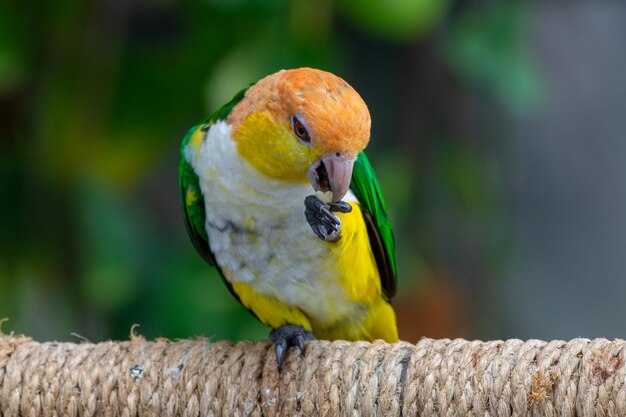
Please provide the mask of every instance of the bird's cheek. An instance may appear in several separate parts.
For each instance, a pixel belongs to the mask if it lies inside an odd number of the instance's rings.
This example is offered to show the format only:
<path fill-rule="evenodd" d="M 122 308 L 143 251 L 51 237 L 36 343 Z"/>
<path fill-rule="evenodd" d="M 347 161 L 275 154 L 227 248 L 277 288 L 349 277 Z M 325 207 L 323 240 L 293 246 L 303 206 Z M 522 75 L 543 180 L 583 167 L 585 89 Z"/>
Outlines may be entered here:
<path fill-rule="evenodd" d="M 256 169 L 267 176 L 275 179 L 306 183 L 306 172 L 310 164 L 316 157 L 315 150 L 310 147 L 305 147 L 293 137 L 290 126 L 286 125 L 275 124 L 265 113 L 255 113 L 247 118 L 240 127 L 236 135 L 238 152 L 245 159 Z"/>
<path fill-rule="evenodd" d="M 285 146 L 278 146 L 273 161 L 276 165 L 274 168 L 277 173 L 284 179 L 296 180 L 302 182 L 307 182 L 306 174 L 308 169 L 312 162 L 318 158 L 317 153 L 308 148 L 303 148 L 300 144 L 296 143 L 296 147 L 286 142 Z"/>

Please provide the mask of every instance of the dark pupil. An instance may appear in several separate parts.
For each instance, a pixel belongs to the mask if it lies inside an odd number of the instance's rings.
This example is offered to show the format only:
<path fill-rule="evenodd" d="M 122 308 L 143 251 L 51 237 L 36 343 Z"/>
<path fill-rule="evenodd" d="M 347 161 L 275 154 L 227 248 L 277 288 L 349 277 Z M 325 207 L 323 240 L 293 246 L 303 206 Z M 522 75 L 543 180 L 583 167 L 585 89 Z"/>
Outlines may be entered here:
<path fill-rule="evenodd" d="M 309 142 L 308 133 L 301 122 L 296 118 L 294 116 L 294 130 L 298 137 L 304 141 Z"/>

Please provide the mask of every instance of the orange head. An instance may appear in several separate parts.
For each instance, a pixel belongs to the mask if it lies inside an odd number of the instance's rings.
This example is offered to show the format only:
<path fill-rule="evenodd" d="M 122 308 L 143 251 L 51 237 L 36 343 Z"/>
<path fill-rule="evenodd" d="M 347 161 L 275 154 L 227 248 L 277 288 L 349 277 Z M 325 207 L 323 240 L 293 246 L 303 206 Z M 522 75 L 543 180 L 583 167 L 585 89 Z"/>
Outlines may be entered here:
<path fill-rule="evenodd" d="M 240 154 L 261 172 L 273 178 L 297 182 L 310 181 L 315 190 L 332 191 L 332 201 L 339 201 L 349 189 L 353 164 L 358 154 L 368 144 L 370 133 L 370 116 L 366 105 L 357 92 L 342 79 L 328 72 L 309 68 L 280 71 L 264 78 L 249 89 L 242 100 L 234 107 L 228 119 Z"/>

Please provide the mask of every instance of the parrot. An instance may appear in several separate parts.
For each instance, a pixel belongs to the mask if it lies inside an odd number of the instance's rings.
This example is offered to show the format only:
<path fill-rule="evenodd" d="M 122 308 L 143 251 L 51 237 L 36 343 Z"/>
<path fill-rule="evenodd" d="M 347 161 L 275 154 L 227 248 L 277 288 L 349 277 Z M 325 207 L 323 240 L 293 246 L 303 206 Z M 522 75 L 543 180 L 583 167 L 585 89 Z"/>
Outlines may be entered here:
<path fill-rule="evenodd" d="M 268 339 L 273 342 L 279 371 L 289 349 L 296 346 L 304 356 L 305 341 L 319 339 L 356 341 L 381 339 L 392 344 L 399 339 L 391 298 L 396 294 L 397 278 L 394 237 L 379 184 L 364 150 L 370 139 L 371 120 L 368 108 L 361 96 L 343 79 L 329 72 L 311 68 L 295 68 L 273 73 L 237 93 L 232 100 L 187 132 L 180 146 L 179 182 L 181 202 L 187 231 L 196 250 L 208 264 L 215 267 L 231 294 L 261 322 L 271 328 Z"/>

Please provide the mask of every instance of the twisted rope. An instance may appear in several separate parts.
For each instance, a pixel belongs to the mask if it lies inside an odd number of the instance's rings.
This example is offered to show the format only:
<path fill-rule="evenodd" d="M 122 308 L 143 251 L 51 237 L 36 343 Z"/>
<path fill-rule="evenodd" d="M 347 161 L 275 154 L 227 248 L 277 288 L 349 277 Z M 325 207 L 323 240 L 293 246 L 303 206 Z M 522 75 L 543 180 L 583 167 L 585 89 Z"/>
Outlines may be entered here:
<path fill-rule="evenodd" d="M 543 342 L 538 340 L 479 341 L 423 339 L 415 345 L 402 342 L 396 344 L 334 341 L 308 342 L 304 358 L 292 349 L 281 373 L 277 371 L 274 352 L 268 342 L 211 342 L 205 339 L 172 341 L 161 339 L 149 342 L 135 335 L 127 342 L 80 343 L 36 342 L 27 337 L 0 335 L 0 416 L 297 416 L 466 416 L 518 416 L 535 415 L 558 416 L 626 416 L 626 397 L 624 359 L 625 341 L 599 339 Z"/>

